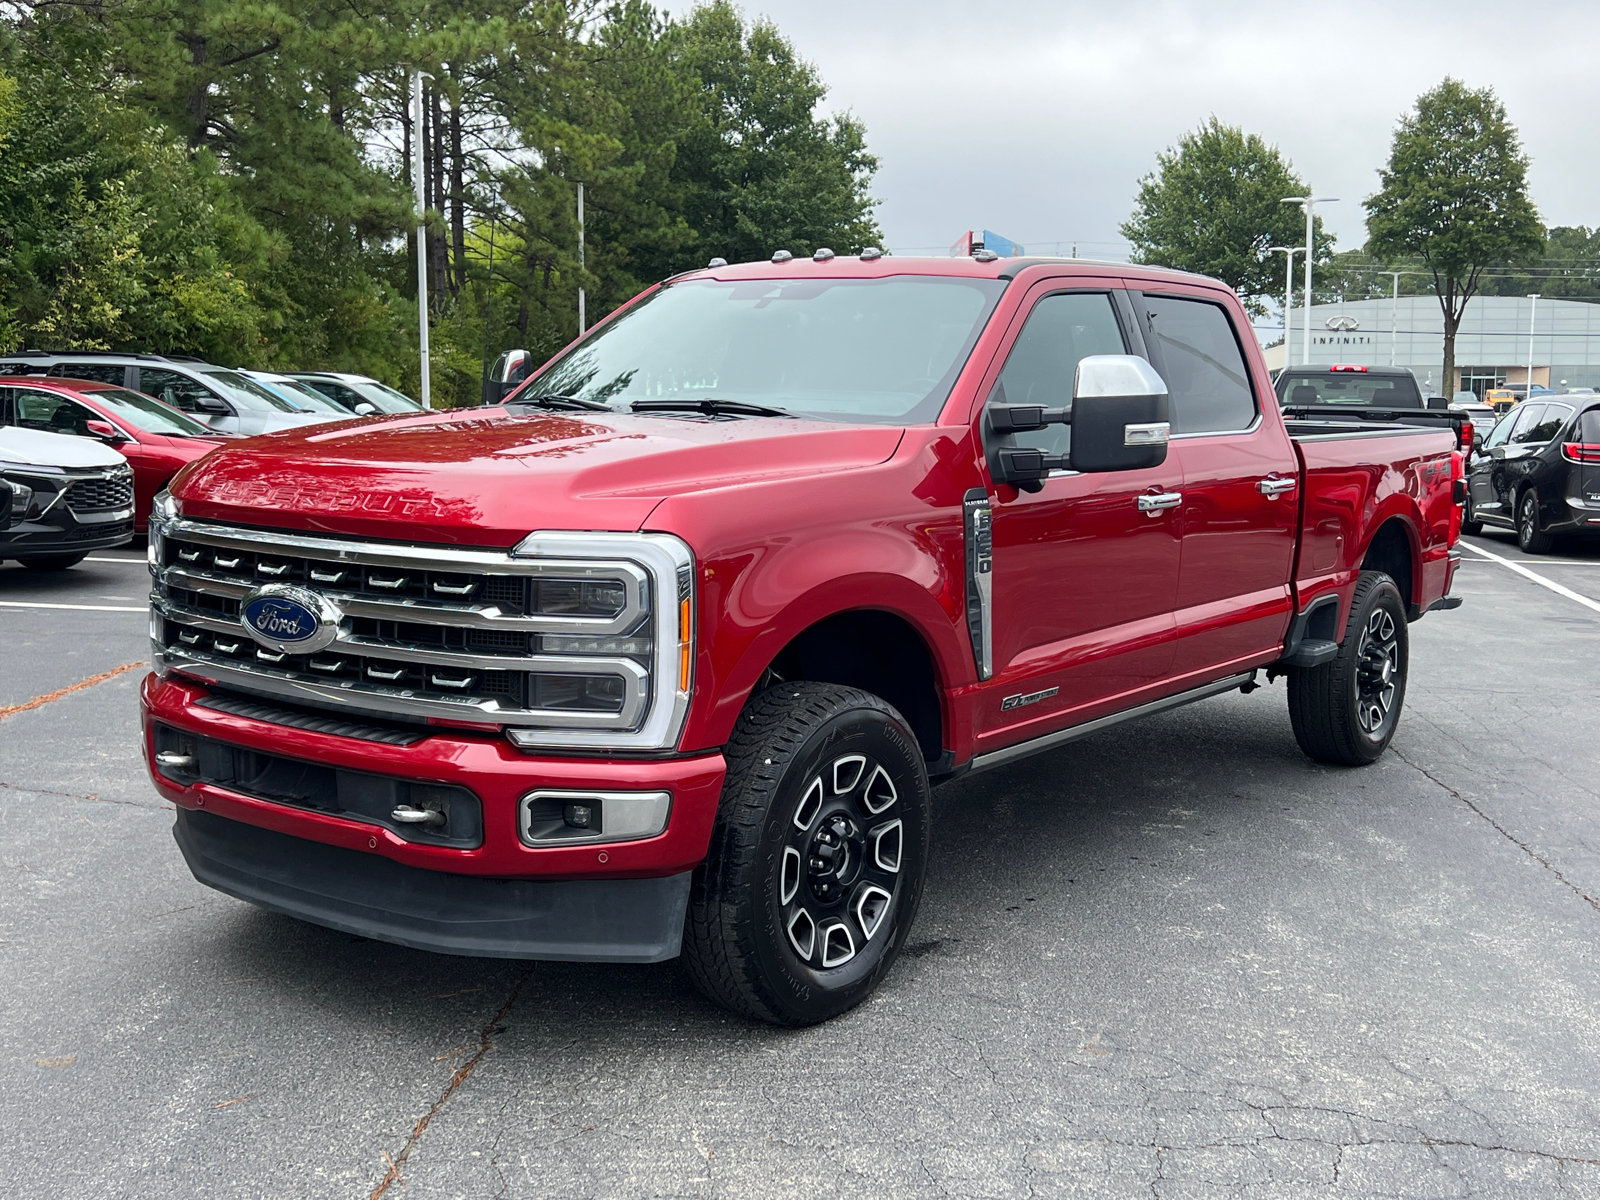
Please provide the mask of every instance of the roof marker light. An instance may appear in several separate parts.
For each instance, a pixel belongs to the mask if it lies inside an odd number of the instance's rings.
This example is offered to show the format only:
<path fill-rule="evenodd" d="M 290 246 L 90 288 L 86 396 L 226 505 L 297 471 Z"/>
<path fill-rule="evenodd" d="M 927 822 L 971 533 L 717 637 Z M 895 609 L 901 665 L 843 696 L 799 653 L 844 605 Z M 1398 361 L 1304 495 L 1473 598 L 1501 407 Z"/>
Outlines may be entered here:
<path fill-rule="evenodd" d="M 871 261 L 882 257 L 884 252 L 879 248 L 875 246 L 868 246 L 863 249 L 859 256 L 862 261 Z"/>
<path fill-rule="evenodd" d="M 773 253 L 771 260 L 774 263 L 783 263 L 792 260 L 793 256 L 790 251 L 781 249 Z"/>
<path fill-rule="evenodd" d="M 709 269 L 713 269 L 728 266 L 727 260 L 719 256 L 711 259 L 707 265 Z"/>

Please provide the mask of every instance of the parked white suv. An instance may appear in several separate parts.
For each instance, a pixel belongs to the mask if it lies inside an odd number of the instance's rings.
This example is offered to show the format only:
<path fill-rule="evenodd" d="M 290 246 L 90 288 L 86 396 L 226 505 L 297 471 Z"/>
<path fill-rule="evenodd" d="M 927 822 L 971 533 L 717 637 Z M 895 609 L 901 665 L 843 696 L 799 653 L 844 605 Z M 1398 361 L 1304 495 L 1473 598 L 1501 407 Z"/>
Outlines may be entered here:
<path fill-rule="evenodd" d="M 134 534 L 134 491 L 132 471 L 122 454 L 94 439 L 5 425 L 0 427 L 0 559 L 11 558 L 34 570 L 61 570 L 75 565 L 91 551 L 127 543 Z"/>

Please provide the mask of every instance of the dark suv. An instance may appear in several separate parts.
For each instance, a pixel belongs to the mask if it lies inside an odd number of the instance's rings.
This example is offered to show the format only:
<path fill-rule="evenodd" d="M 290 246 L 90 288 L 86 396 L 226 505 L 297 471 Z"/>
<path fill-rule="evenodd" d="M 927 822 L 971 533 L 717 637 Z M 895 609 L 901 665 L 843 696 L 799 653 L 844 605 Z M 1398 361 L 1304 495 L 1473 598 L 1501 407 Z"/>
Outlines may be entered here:
<path fill-rule="evenodd" d="M 1516 407 L 1500 420 L 1470 460 L 1468 494 L 1463 533 L 1476 534 L 1486 526 L 1514 529 L 1522 550 L 1534 554 L 1549 552 L 1558 534 L 1600 531 L 1600 403 L 1592 396 L 1540 399 L 1536 397 Z"/>
<path fill-rule="evenodd" d="M 240 373 L 195 359 L 154 355 L 71 351 L 56 352 L 22 351 L 0 358 L 0 375 L 40 375 L 97 381 L 145 393 L 187 413 L 219 433 L 247 436 L 306 424 L 339 419 L 333 414 L 302 409 Z"/>

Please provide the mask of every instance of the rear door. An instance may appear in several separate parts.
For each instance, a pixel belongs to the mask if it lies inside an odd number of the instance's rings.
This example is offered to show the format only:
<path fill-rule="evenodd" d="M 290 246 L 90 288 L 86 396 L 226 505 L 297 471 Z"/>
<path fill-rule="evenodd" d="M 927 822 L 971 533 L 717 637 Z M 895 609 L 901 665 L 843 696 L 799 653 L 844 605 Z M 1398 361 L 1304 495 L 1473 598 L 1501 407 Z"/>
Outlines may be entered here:
<path fill-rule="evenodd" d="M 1578 444 L 1568 449 L 1569 459 L 1578 459 L 1577 464 L 1572 466 L 1572 483 L 1567 492 L 1581 504 L 1592 508 L 1600 506 L 1600 408 L 1592 408 L 1583 412 L 1574 426 L 1572 440 Z"/>
<path fill-rule="evenodd" d="M 980 748 L 1017 742 L 1125 705 L 1130 697 L 1163 681 L 1171 661 L 1172 614 L 1179 564 L 1179 468 L 1170 456 L 1166 465 L 1148 470 L 1088 474 L 1054 471 L 1034 494 L 1008 486 L 990 489 L 993 549 L 992 682 L 977 717 Z M 1070 407 L 1076 363 L 1087 355 L 1128 353 L 1141 350 L 1118 281 L 1076 277 L 1035 285 L 1015 322 L 1011 342 L 986 384 L 988 404 L 1025 403 Z M 1064 455 L 1070 446 L 1070 426 L 1053 426 L 1042 432 L 1012 435 L 1016 442 Z"/>
<path fill-rule="evenodd" d="M 1168 384 L 1173 432 L 1169 462 L 1175 458 L 1182 470 L 1182 550 L 1175 618 L 1175 655 L 1171 670 L 1176 685 L 1191 677 L 1217 677 L 1280 650 L 1293 610 L 1291 579 L 1299 510 L 1297 457 L 1281 420 L 1266 409 L 1270 390 L 1254 375 L 1244 339 L 1253 335 L 1235 310 L 1211 292 L 1131 293 L 1154 364 Z"/>

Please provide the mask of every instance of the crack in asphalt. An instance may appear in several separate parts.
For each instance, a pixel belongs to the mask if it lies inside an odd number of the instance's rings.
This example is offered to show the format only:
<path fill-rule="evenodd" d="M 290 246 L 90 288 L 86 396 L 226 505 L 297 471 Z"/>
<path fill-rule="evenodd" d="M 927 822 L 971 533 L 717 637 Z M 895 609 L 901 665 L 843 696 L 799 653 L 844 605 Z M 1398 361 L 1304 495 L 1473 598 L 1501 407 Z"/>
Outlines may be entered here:
<path fill-rule="evenodd" d="M 0 781 L 0 789 L 11 790 L 45 796 L 51 796 L 141 808 L 154 811 L 174 811 L 174 806 L 166 803 L 156 804 L 145 802 L 104 797 L 94 793 L 74 793 L 36 787 L 16 782 Z"/>
<path fill-rule="evenodd" d="M 402 1172 L 408 1159 L 434 1118 L 471 1075 L 493 1047 L 492 1035 L 502 1031 L 502 1022 L 506 1019 L 533 971 L 533 964 L 529 964 L 517 981 L 502 1006 L 480 1031 L 478 1049 L 471 1058 L 456 1071 L 440 1095 L 418 1121 L 399 1153 L 391 1157 L 385 1152 L 389 1170 L 370 1195 L 370 1200 L 380 1200 L 395 1182 L 404 1182 Z"/>
<path fill-rule="evenodd" d="M 1561 870 L 1550 861 L 1512 833 L 1475 803 L 1460 792 L 1411 759 L 1391 745 L 1390 750 L 1398 758 L 1467 807 L 1530 858 L 1552 874 L 1557 880 L 1595 910 L 1600 913 L 1600 901 L 1567 878 Z"/>
<path fill-rule="evenodd" d="M 73 684 L 46 693 L 20 704 L 5 706 L 0 706 L 0 720 L 24 712 L 33 710 L 73 693 L 90 687 L 147 665 L 145 660 L 128 663 L 90 677 Z"/>

